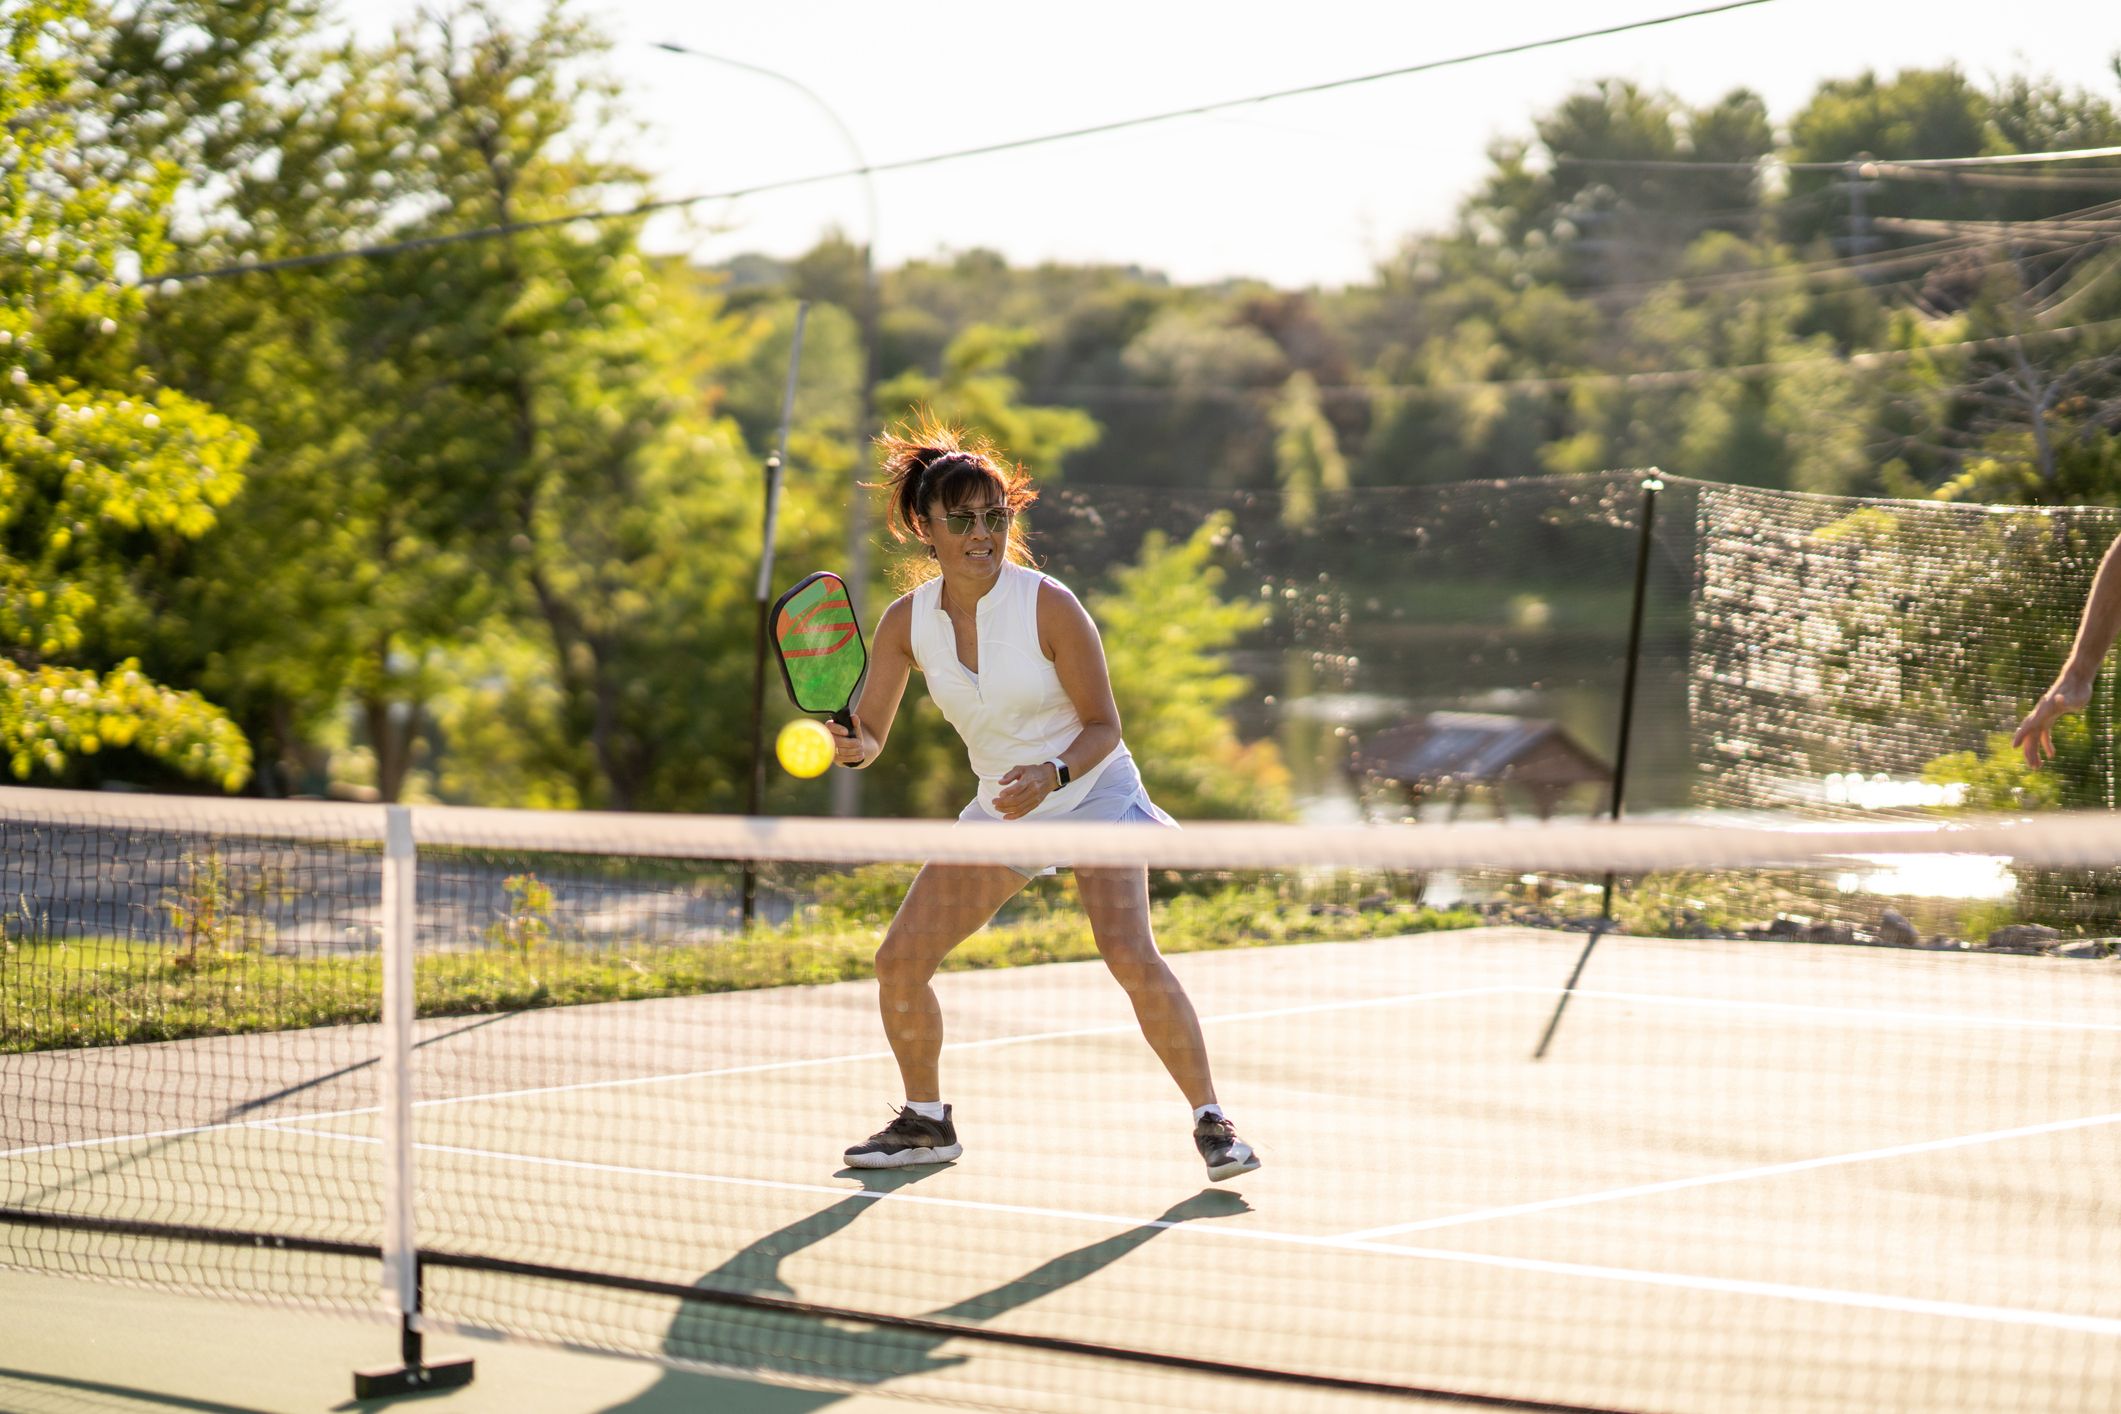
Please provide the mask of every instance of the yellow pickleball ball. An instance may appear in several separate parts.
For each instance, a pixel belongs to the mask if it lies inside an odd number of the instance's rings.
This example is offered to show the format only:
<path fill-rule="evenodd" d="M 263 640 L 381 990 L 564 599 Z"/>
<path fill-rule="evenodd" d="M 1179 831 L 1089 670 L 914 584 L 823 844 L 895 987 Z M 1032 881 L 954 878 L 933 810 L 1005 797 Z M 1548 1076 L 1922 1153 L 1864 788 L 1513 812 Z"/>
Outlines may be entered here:
<path fill-rule="evenodd" d="M 835 752 L 834 738 L 819 721 L 809 718 L 799 718 L 786 724 L 778 734 L 775 749 L 778 762 L 792 776 L 807 779 L 819 776 L 833 764 Z"/>

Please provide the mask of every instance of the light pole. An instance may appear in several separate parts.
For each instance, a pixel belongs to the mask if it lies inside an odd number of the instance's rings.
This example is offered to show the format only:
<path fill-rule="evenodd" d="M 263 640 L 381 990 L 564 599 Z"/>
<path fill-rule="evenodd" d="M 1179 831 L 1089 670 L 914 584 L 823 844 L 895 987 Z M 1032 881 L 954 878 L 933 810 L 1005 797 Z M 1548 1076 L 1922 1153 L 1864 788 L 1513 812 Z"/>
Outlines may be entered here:
<path fill-rule="evenodd" d="M 793 88 L 829 120 L 845 144 L 863 184 L 867 219 L 866 237 L 861 248 L 862 268 L 861 305 L 857 313 L 863 365 L 858 426 L 865 430 L 873 414 L 874 390 L 877 379 L 877 339 L 878 299 L 874 256 L 878 225 L 878 201 L 873 173 L 854 135 L 834 109 L 804 83 L 784 73 L 755 64 L 669 42 L 658 42 L 654 46 L 668 52 L 743 70 Z M 865 493 L 859 487 L 849 485 L 845 578 L 860 615 L 869 577 L 869 512 Z M 860 777 L 855 771 L 833 771 L 832 800 L 834 815 L 851 816 L 860 813 Z M 856 460 L 857 469 L 867 467 L 866 434 Z"/>

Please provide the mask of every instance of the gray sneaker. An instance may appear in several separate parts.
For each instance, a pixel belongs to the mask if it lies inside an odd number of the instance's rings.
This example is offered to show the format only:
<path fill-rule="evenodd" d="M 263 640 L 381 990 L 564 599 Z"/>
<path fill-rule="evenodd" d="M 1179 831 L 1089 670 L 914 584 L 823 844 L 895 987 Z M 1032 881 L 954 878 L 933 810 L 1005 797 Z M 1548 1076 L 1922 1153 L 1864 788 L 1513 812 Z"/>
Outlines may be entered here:
<path fill-rule="evenodd" d="M 866 1141 L 845 1151 L 844 1158 L 848 1165 L 861 1168 L 888 1168 L 948 1162 L 959 1157 L 962 1152 L 950 1116 L 950 1107 L 946 1105 L 943 1119 L 939 1121 L 927 1119 L 909 1108 L 900 1109 L 891 1123 Z"/>
<path fill-rule="evenodd" d="M 1260 1161 L 1250 1146 L 1237 1137 L 1232 1121 L 1215 1115 L 1207 1115 L 1198 1120 L 1194 1132 L 1196 1146 L 1206 1165 L 1208 1179 L 1219 1182 L 1260 1168 Z"/>

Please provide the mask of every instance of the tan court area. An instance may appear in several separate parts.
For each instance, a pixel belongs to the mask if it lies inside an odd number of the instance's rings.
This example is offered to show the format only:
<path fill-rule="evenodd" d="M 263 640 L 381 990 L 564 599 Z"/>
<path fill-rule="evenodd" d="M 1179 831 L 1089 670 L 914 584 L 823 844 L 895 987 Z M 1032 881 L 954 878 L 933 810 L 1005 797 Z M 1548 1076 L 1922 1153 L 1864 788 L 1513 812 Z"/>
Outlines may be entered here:
<path fill-rule="evenodd" d="M 1096 963 L 942 976 L 937 984 L 951 1026 L 943 1073 L 966 1152 L 955 1165 L 877 1175 L 840 1170 L 838 1150 L 882 1124 L 898 1091 L 865 982 L 422 1023 L 418 1161 L 423 1246 L 1260 1366 L 1582 1407 L 1657 1410 L 2113 1409 L 2121 1393 L 2121 1084 L 2121 970 L 2104 962 L 1820 946 L 1606 939 L 1591 962 L 1546 1061 L 1529 1060 L 1582 936 L 1484 930 L 1381 941 L 1183 955 L 1173 960 L 1205 1020 L 1223 1098 L 1267 1166 L 1227 1186 L 1204 1186 L 1182 1103 L 1136 1033 L 1124 997 Z M 0 1158 L 5 1187 L 52 1209 L 346 1236 L 364 1230 L 377 1152 L 367 1027 L 6 1059 L 0 1077 L 39 1106 L 38 1143 Z M 1029 1408 L 1385 1408 L 1386 1399 L 1223 1380 L 963 1340 L 509 1277 L 430 1269 L 426 1308 L 438 1331 L 494 1331 L 813 1387 L 760 1408 L 826 1408 L 868 1393 Z M 0 1232 L 9 1263 L 47 1269 L 122 1264 L 150 1282 L 189 1272 L 202 1291 L 381 1302 L 370 1273 L 246 1252 Z M 172 1090 L 155 1130 L 113 1131 L 107 1092 L 176 1070 L 215 1077 L 189 1105 Z"/>

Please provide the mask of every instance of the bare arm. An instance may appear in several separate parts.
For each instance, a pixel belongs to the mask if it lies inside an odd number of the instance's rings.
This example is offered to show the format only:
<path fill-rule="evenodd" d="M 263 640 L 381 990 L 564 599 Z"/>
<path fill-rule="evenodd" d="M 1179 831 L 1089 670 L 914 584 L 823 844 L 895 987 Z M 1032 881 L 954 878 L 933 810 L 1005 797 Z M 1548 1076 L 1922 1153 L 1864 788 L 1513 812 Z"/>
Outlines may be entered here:
<path fill-rule="evenodd" d="M 2091 587 L 2073 646 L 2061 672 L 2015 731 L 2012 743 L 2023 751 L 2027 765 L 2036 767 L 2054 754 L 2051 736 L 2052 723 L 2063 715 L 2082 710 L 2089 702 L 2098 670 L 2121 633 L 2121 537 L 2117 537 L 2103 558 Z"/>
<path fill-rule="evenodd" d="M 1036 614 L 1041 651 L 1052 661 L 1061 684 L 1083 724 L 1080 732 L 1060 755 L 1072 775 L 1079 776 L 1099 763 L 1121 743 L 1121 728 L 1102 645 L 1094 621 L 1073 594 L 1049 582 L 1041 585 Z M 1019 818 L 1058 788 L 1057 776 L 1048 763 L 1021 763 L 1004 775 L 995 803 L 1004 818 Z"/>
<path fill-rule="evenodd" d="M 825 724 L 835 739 L 835 763 L 857 769 L 874 761 L 884 748 L 914 664 L 911 648 L 910 596 L 895 600 L 884 613 L 871 643 L 869 669 L 861 693 L 850 714 L 854 724 L 853 732 L 830 720 Z"/>

